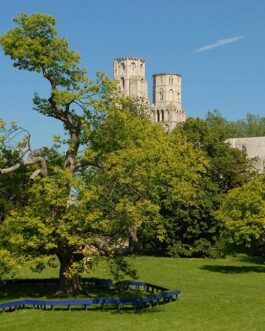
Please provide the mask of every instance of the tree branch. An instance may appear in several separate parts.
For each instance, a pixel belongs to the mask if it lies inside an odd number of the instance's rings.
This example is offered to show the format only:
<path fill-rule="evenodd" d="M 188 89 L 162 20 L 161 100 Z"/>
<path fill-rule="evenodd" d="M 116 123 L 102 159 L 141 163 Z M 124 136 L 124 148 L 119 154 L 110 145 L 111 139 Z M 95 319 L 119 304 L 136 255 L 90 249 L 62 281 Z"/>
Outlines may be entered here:
<path fill-rule="evenodd" d="M 54 88 L 56 87 L 54 80 L 51 75 L 47 72 L 47 69 L 46 71 L 44 67 L 42 70 L 43 75 L 50 83 L 53 89 Z"/>
<path fill-rule="evenodd" d="M 100 168 L 101 167 L 99 163 L 97 162 L 89 161 L 85 159 L 81 159 L 75 163 L 74 170 L 77 170 L 81 168 L 91 166 L 89 167 L 93 167 Z"/>
<path fill-rule="evenodd" d="M 43 177 L 47 177 L 48 173 L 46 160 L 42 157 L 38 156 L 36 157 L 32 157 L 32 159 L 30 160 L 24 161 L 22 160 L 14 165 L 10 167 L 4 169 L 0 169 L 0 174 L 2 175 L 6 174 L 11 173 L 22 167 L 24 167 L 39 163 L 40 163 L 41 167 L 41 169 L 35 170 L 30 177 L 31 179 L 35 179 L 38 175 L 41 175 Z"/>
<path fill-rule="evenodd" d="M 129 242 L 126 240 L 120 240 L 115 242 L 115 243 L 110 240 L 110 238 L 107 238 L 99 237 L 94 239 L 94 240 L 91 244 L 96 250 L 99 254 L 107 255 L 112 254 L 119 255 L 123 255 L 128 253 L 131 252 L 131 248 L 129 246 Z"/>

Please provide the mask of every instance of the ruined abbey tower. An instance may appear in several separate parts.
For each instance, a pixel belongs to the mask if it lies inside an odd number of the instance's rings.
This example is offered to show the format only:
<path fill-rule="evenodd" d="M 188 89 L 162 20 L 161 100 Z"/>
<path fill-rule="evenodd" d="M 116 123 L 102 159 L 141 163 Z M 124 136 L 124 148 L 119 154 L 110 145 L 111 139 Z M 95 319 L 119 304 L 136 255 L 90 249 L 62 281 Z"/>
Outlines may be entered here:
<path fill-rule="evenodd" d="M 150 107 L 148 96 L 148 90 L 147 81 L 145 77 L 145 61 L 140 58 L 125 57 L 127 58 L 119 58 L 114 61 L 114 78 L 119 84 L 121 91 L 126 95 L 135 98 L 139 98 L 148 106 L 150 115 L 152 121 L 161 123 L 167 131 L 171 131 L 175 127 L 177 123 L 185 121 L 186 117 L 185 112 L 182 106 L 181 97 L 181 75 L 174 73 L 162 73 L 153 75 L 153 103 Z"/>
<path fill-rule="evenodd" d="M 152 114 L 154 122 L 161 122 L 165 127 L 167 131 L 171 131 L 175 127 L 177 123 L 185 121 L 186 117 L 181 101 L 181 75 L 174 73 L 162 73 L 158 74 L 153 74 L 153 101 Z"/>
<path fill-rule="evenodd" d="M 114 61 L 114 79 L 118 81 L 122 92 L 127 96 L 136 97 L 142 98 L 148 100 L 148 93 L 147 82 L 145 78 L 145 63 L 143 59 L 137 58 L 119 58 Z"/>

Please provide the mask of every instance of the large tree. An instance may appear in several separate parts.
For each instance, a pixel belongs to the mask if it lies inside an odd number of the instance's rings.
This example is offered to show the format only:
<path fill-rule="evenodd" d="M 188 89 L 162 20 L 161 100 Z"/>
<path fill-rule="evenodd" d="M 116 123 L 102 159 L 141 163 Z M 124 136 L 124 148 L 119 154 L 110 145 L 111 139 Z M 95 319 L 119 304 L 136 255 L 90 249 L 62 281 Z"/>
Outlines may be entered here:
<path fill-rule="evenodd" d="M 198 238 L 207 236 L 208 227 L 197 225 L 200 220 L 188 216 L 191 210 L 198 210 L 202 207 L 199 203 L 197 197 L 203 186 L 202 180 L 208 168 L 208 161 L 205 153 L 192 144 L 185 141 L 185 136 L 177 132 L 169 135 L 164 132 L 161 126 L 154 126 L 148 125 L 150 131 L 156 131 L 152 139 L 150 134 L 141 137 L 138 143 L 130 148 L 122 149 L 115 153 L 110 153 L 104 164 L 104 172 L 102 178 L 102 200 L 111 218 L 120 220 L 119 228 L 127 224 L 130 219 L 134 226 L 130 239 L 135 249 L 147 249 L 147 245 L 158 248 L 162 246 L 175 247 L 175 254 L 184 255 L 181 247 L 188 245 L 190 253 L 192 247 Z M 102 128 L 104 137 L 108 137 L 108 126 Z M 177 240 L 180 244 L 175 244 Z"/>
<path fill-rule="evenodd" d="M 187 138 L 187 140 L 197 146 L 205 152 L 209 158 L 210 164 L 209 170 L 207 176 L 218 186 L 218 190 L 222 193 L 226 193 L 231 189 L 242 185 L 254 176 L 254 171 L 253 162 L 250 160 L 237 149 L 232 148 L 229 144 L 225 142 L 226 134 L 226 120 L 218 115 L 208 115 L 208 119 L 206 121 L 198 118 L 190 118 L 177 129 L 183 132 L 183 133 Z M 209 123 L 211 117 L 216 118 L 213 121 L 216 125 Z M 221 119 L 218 122 L 217 119 Z"/>
<path fill-rule="evenodd" d="M 230 191 L 226 196 L 217 214 L 218 219 L 223 223 L 225 230 L 224 234 L 226 239 L 229 244 L 229 248 L 238 252 L 242 252 L 256 256 L 260 256 L 265 257 L 265 175 L 259 175 L 251 181 L 247 183 L 240 188 L 236 188 Z"/>
<path fill-rule="evenodd" d="M 218 122 L 218 128 L 210 126 L 207 121 L 197 118 L 189 118 L 182 124 L 178 125 L 172 133 L 172 138 L 176 134 L 181 134 L 183 140 L 191 144 L 202 152 L 208 160 L 207 172 L 203 173 L 199 181 L 196 182 L 196 194 L 192 196 L 187 200 L 176 201 L 172 200 L 170 204 L 162 205 L 162 211 L 167 225 L 166 229 L 167 233 L 165 242 L 162 244 L 170 255 L 193 256 L 215 256 L 222 253 L 222 245 L 220 242 L 220 235 L 222 231 L 222 226 L 215 216 L 215 212 L 219 207 L 222 200 L 227 192 L 234 187 L 239 187 L 252 178 L 252 164 L 240 151 L 233 149 L 224 141 L 224 136 L 225 126 L 223 117 Z"/>
<path fill-rule="evenodd" d="M 102 74 L 98 74 L 98 79 L 95 83 L 88 80 L 85 70 L 79 67 L 79 54 L 69 49 L 67 39 L 57 37 L 55 26 L 55 19 L 51 16 L 40 14 L 27 15 L 22 14 L 14 20 L 17 26 L 0 37 L 0 43 L 4 50 L 5 54 L 10 56 L 17 68 L 39 73 L 50 83 L 50 96 L 46 99 L 35 94 L 34 101 L 35 109 L 41 114 L 54 118 L 63 124 L 67 136 L 60 142 L 65 146 L 60 150 L 67 150 L 48 160 L 44 152 L 34 150 L 31 145 L 30 135 L 26 134 L 25 138 L 20 145 L 19 153 L 20 157 L 15 164 L 1 168 L 0 175 L 6 175 L 26 167 L 31 169 L 30 178 L 35 181 L 30 190 L 29 204 L 22 208 L 13 212 L 2 224 L 2 238 L 7 246 L 13 248 L 18 247 L 20 251 L 30 256 L 52 254 L 56 254 L 59 259 L 61 267 L 60 274 L 60 292 L 73 292 L 81 290 L 78 268 L 83 256 L 83 248 L 91 242 L 91 236 L 87 235 L 89 227 L 90 214 L 85 206 L 76 202 L 79 193 L 78 188 L 81 174 L 84 168 L 91 169 L 100 168 L 100 153 L 93 152 L 90 146 L 92 133 L 108 112 L 115 108 L 123 109 L 122 101 L 116 96 L 116 84 L 108 79 Z"/>

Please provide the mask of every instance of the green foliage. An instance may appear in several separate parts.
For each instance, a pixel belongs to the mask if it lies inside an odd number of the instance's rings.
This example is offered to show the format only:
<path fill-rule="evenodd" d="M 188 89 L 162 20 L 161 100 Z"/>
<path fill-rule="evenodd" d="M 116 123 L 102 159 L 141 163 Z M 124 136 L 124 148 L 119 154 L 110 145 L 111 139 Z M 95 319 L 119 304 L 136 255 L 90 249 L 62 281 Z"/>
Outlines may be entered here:
<path fill-rule="evenodd" d="M 13 276 L 16 264 L 16 262 L 12 257 L 10 253 L 11 252 L 5 249 L 1 248 L 0 249 L 0 282 L 1 284 L 1 280 L 4 279 L 8 276 Z"/>
<path fill-rule="evenodd" d="M 34 14 L 32 15 L 22 14 L 13 20 L 18 26 L 0 37 L 0 43 L 3 47 L 5 54 L 10 56 L 14 62 L 14 66 L 20 69 L 45 73 L 51 77 L 55 84 L 69 88 L 78 86 L 81 81 L 85 81 L 84 71 L 78 68 L 78 63 L 80 58 L 79 54 L 68 49 L 68 43 L 66 39 L 57 37 L 57 33 L 55 27 L 55 18 L 44 14 Z M 63 91 L 61 93 L 67 93 Z M 67 94 L 65 97 L 69 97 Z"/>
<path fill-rule="evenodd" d="M 218 219 L 223 223 L 226 230 L 225 236 L 232 249 L 249 253 L 253 255 L 265 257 L 265 175 L 259 175 L 251 181 L 247 183 L 240 188 L 233 189 L 228 193 L 223 202 L 220 209 L 217 213 Z"/>
<path fill-rule="evenodd" d="M 115 282 L 118 282 L 124 280 L 125 276 L 129 276 L 130 278 L 135 279 L 137 278 L 137 274 L 135 269 L 133 269 L 130 263 L 124 257 L 120 256 L 117 256 L 113 259 L 112 260 L 110 266 L 110 272 Z"/>
<path fill-rule="evenodd" d="M 239 137 L 256 137 L 265 135 L 265 117 L 258 116 L 251 113 L 247 113 L 246 118 L 234 121 L 229 121 L 224 118 L 219 111 L 216 110 L 212 112 L 208 112 L 206 119 L 207 124 L 211 130 L 216 132 L 223 140 L 230 138 Z"/>
<path fill-rule="evenodd" d="M 222 231 L 222 226 L 216 218 L 215 213 L 228 190 L 232 188 L 241 186 L 253 176 L 251 162 L 238 151 L 232 148 L 224 142 L 225 120 L 221 118 L 218 122 L 218 128 L 211 126 L 208 121 L 190 118 L 184 123 L 176 128 L 174 132 L 180 132 L 188 142 L 192 143 L 195 147 L 203 152 L 208 161 L 207 172 L 203 173 L 196 193 L 193 199 L 189 199 L 189 205 L 182 203 L 178 203 L 174 209 L 164 208 L 164 214 L 168 217 L 167 226 L 167 237 L 166 235 L 167 248 L 170 255 L 187 256 L 217 256 L 223 253 L 223 244 L 220 235 Z"/>
<path fill-rule="evenodd" d="M 167 224 L 166 241 L 166 248 L 169 255 L 174 256 L 201 257 L 206 257 L 208 256 L 215 257 L 222 254 L 219 245 L 220 225 L 214 216 L 214 212 L 220 203 L 220 195 L 216 186 L 205 176 L 202 177 L 196 186 L 196 193 L 190 199 L 181 201 L 174 204 L 168 208 L 164 208 L 163 213 L 165 216 Z"/>
<path fill-rule="evenodd" d="M 113 146 L 113 142 L 119 144 L 118 150 L 110 152 L 103 163 L 102 173 L 98 173 L 102 178 L 101 196 L 104 213 L 118 225 L 116 231 L 123 229 L 128 236 L 128 231 L 135 229 L 134 235 L 139 249 L 144 248 L 148 245 L 162 247 L 166 245 L 168 250 L 172 249 L 177 240 L 188 246 L 185 252 L 178 249 L 176 254 L 185 255 L 194 255 L 196 251 L 195 244 L 201 236 L 208 236 L 205 225 L 200 225 L 199 213 L 205 201 L 199 201 L 198 197 L 204 184 L 202 179 L 208 168 L 208 161 L 203 151 L 186 141 L 185 136 L 177 132 L 171 135 L 166 134 L 160 126 L 152 126 L 142 118 L 137 118 L 132 122 L 131 113 L 121 112 L 122 119 L 129 116 L 130 120 L 125 120 L 123 126 L 116 129 L 120 123 L 115 112 L 113 120 L 111 115 L 106 119 L 107 127 L 102 126 L 102 140 L 105 147 L 116 149 L 117 145 Z M 111 141 L 111 144 L 106 144 L 104 139 Z M 109 125 L 112 119 L 114 125 Z M 114 133 L 111 139 L 107 139 Z M 197 219 L 192 216 L 197 215 Z"/>
<path fill-rule="evenodd" d="M 250 161 L 238 151 L 232 148 L 223 141 L 224 136 L 223 133 L 224 125 L 223 121 L 219 121 L 219 129 L 212 129 L 208 122 L 197 118 L 188 118 L 186 122 L 178 126 L 172 133 L 172 137 L 181 135 L 182 139 L 181 145 L 192 144 L 194 151 L 204 156 L 207 166 L 201 174 L 200 178 L 193 182 L 193 194 L 178 201 L 176 194 L 165 206 L 162 199 L 161 212 L 165 220 L 165 241 L 162 245 L 162 251 L 166 250 L 169 255 L 178 256 L 210 256 L 215 257 L 223 254 L 223 245 L 220 235 L 222 231 L 222 226 L 216 218 L 215 213 L 228 190 L 232 188 L 241 186 L 252 177 Z M 193 156 L 186 152 L 184 153 L 192 160 Z M 193 159 L 200 163 L 200 158 L 196 157 Z M 178 189 L 183 191 L 183 187 Z M 188 175 L 191 177 L 192 172 Z M 188 161 L 187 164 L 189 170 Z"/>
<path fill-rule="evenodd" d="M 18 209 L 27 204 L 28 198 L 28 190 L 31 184 L 28 180 L 29 172 L 27 169 L 18 169 L 17 172 L 7 174 L 4 176 L 0 175 L 0 222 L 3 221 L 8 213 L 14 209 Z M 5 122 L 0 119 L 0 168 L 7 168 L 17 163 L 24 148 L 27 143 L 28 137 L 27 135 L 23 136 L 24 132 L 13 123 L 11 123 L 11 127 L 7 129 Z M 15 140 L 16 136 L 22 136 L 21 141 Z"/>
<path fill-rule="evenodd" d="M 225 125 L 226 121 L 221 117 L 220 121 L 215 122 L 216 126 L 211 124 L 209 119 L 205 121 L 198 118 L 193 119 L 193 118 L 188 119 L 179 129 L 183 131 L 187 138 L 187 140 L 199 147 L 206 153 L 209 159 L 210 163 L 208 174 L 212 181 L 217 185 L 220 192 L 226 193 L 232 188 L 240 186 L 251 178 L 254 174 L 252 162 L 243 155 L 239 150 L 231 148 L 229 144 L 225 143 Z"/>

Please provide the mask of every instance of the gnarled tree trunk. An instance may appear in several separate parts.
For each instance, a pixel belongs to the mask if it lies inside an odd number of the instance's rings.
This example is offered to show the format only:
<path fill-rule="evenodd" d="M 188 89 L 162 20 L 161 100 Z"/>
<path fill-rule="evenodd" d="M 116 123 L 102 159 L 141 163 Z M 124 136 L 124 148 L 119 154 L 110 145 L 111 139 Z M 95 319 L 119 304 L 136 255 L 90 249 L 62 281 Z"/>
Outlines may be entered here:
<path fill-rule="evenodd" d="M 137 229 L 138 231 L 137 227 L 132 227 L 130 231 L 129 238 L 129 247 L 132 252 L 138 252 L 142 251 L 143 248 L 138 238 Z"/>
<path fill-rule="evenodd" d="M 73 268 L 73 264 L 76 262 L 81 262 L 83 257 L 81 254 L 76 254 L 72 252 L 69 249 L 69 252 L 66 248 L 63 252 L 58 252 L 57 255 L 60 262 L 59 283 L 58 294 L 61 295 L 72 295 L 77 294 L 83 292 L 82 286 L 81 283 L 81 277 L 78 272 L 76 272 Z"/>

